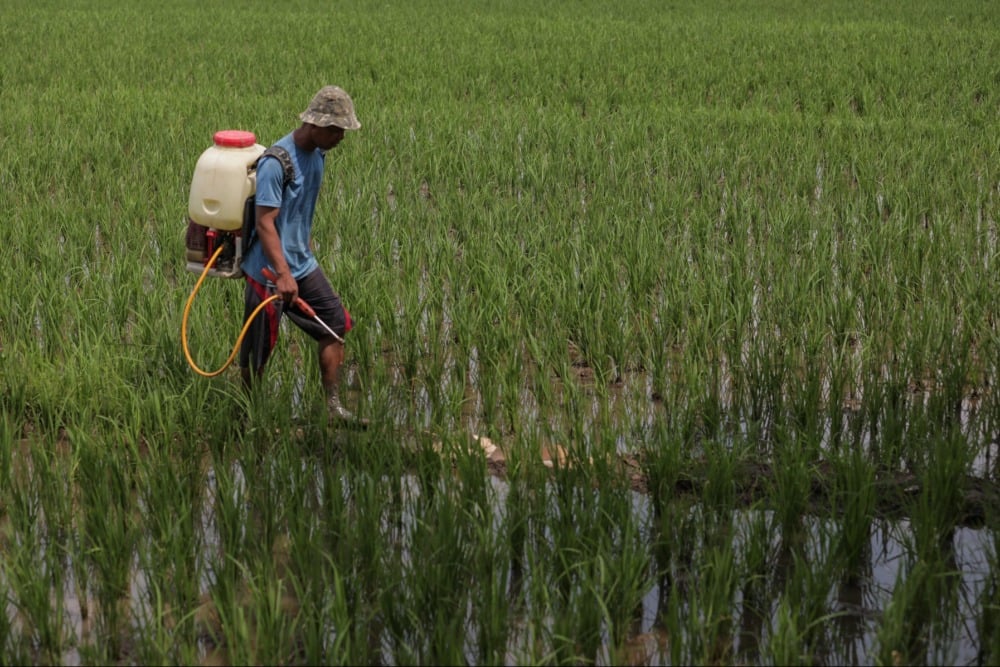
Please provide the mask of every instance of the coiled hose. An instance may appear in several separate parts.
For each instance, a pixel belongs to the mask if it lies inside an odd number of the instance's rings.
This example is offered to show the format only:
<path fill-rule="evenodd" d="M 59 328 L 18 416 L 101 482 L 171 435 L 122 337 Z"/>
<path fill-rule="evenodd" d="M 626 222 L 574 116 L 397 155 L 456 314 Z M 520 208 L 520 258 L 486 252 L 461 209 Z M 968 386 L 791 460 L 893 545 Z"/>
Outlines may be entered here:
<path fill-rule="evenodd" d="M 280 299 L 280 295 L 272 295 L 259 304 L 247 319 L 241 330 L 231 353 L 228 358 L 220 368 L 214 371 L 206 371 L 199 368 L 192 358 L 188 344 L 187 333 L 189 313 L 195 297 L 213 265 L 223 249 L 221 245 L 206 263 L 205 267 L 188 298 L 183 312 L 181 338 L 183 350 L 188 363 L 195 372 L 204 377 L 211 378 L 219 375 L 228 368 L 236 357 L 242 342 L 253 320 L 265 306 L 276 300 Z"/>

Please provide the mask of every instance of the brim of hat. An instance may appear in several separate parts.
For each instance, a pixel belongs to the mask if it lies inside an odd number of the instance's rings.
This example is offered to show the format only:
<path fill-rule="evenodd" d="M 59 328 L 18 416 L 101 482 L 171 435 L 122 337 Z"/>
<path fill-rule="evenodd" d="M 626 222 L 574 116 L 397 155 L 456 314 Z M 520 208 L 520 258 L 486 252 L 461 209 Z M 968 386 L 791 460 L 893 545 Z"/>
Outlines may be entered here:
<path fill-rule="evenodd" d="M 300 114 L 300 119 L 304 122 L 321 127 L 328 127 L 332 126 L 339 127 L 346 130 L 355 130 L 360 129 L 361 125 L 354 115 L 346 116 L 340 116 L 329 114 L 315 114 L 307 111 Z"/>

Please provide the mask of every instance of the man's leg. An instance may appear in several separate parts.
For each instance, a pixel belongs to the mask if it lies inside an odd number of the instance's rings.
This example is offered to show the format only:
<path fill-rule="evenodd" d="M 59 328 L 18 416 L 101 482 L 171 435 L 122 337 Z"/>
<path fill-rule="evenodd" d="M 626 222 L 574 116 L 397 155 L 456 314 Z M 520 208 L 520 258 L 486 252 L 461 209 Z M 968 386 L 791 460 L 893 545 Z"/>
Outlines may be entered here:
<path fill-rule="evenodd" d="M 317 341 L 319 366 L 323 388 L 326 396 L 329 416 L 334 420 L 352 422 L 363 426 L 363 421 L 356 419 L 354 414 L 345 408 L 340 398 L 341 368 L 345 355 L 344 344 L 328 333 L 326 327 L 343 337 L 351 327 L 350 319 L 339 298 L 320 269 L 318 269 L 299 280 L 299 295 L 312 307 L 316 314 L 326 325 L 320 324 L 293 308 L 286 313 L 301 328 Z"/>
<path fill-rule="evenodd" d="M 349 422 L 355 420 L 355 416 L 343 406 L 339 396 L 340 378 L 340 370 L 344 360 L 345 349 L 343 344 L 332 337 L 325 337 L 318 342 L 319 350 L 319 363 L 322 382 L 327 400 L 328 411 L 331 417 Z"/>
<path fill-rule="evenodd" d="M 279 330 L 279 325 L 283 310 L 281 305 L 276 302 L 272 302 L 259 312 L 249 327 L 240 347 L 238 362 L 244 387 L 249 389 L 255 380 L 260 377 L 277 341 Z M 259 304 L 270 296 L 265 286 L 246 276 L 244 324 Z"/>

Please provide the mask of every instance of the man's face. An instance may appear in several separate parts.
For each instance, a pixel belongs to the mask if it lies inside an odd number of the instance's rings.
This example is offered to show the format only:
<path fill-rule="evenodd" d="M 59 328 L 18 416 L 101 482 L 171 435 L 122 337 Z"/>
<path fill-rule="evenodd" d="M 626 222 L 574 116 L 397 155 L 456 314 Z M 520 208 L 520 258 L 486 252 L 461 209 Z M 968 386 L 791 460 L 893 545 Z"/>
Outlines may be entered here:
<path fill-rule="evenodd" d="M 315 127 L 314 132 L 314 140 L 318 148 L 324 151 L 327 151 L 337 146 L 344 137 L 345 133 L 345 129 L 335 126 L 329 126 L 325 127 Z"/>

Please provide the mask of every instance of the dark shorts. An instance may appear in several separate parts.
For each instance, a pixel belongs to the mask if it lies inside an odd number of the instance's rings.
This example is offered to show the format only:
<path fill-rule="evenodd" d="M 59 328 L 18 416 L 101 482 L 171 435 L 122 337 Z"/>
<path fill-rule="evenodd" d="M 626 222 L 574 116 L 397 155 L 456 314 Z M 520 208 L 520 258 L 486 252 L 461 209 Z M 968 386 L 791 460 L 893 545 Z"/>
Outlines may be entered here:
<path fill-rule="evenodd" d="M 256 373 L 260 373 L 269 359 L 277 341 L 281 317 L 285 314 L 302 330 L 317 341 L 331 336 L 321 324 L 280 300 L 276 300 L 268 304 L 252 321 L 240 347 L 239 364 L 242 368 L 252 367 Z M 351 329 L 352 323 L 349 315 L 321 269 L 318 268 L 298 281 L 298 295 L 315 310 L 317 316 L 342 338 Z M 246 275 L 244 323 L 257 307 L 273 293 L 273 286 L 261 284 Z"/>

